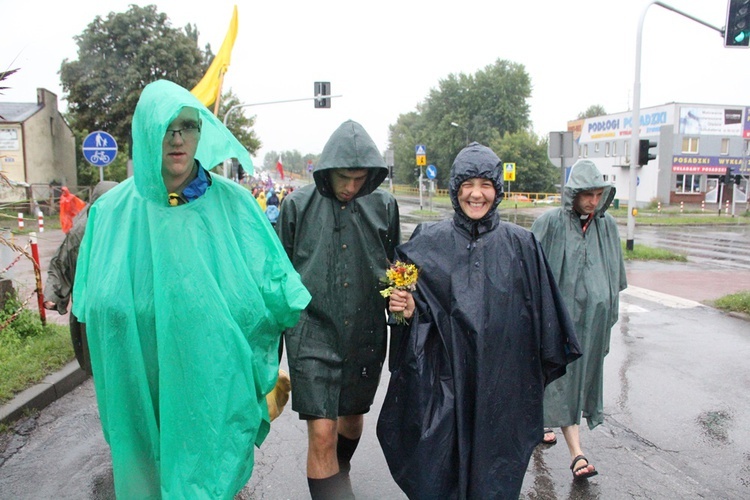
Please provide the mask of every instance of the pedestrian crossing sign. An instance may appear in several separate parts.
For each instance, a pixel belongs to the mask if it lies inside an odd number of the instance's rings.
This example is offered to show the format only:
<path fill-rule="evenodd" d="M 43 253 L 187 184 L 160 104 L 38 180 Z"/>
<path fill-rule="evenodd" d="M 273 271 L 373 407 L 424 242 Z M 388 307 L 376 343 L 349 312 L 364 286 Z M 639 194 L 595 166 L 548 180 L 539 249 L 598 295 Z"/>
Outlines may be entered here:
<path fill-rule="evenodd" d="M 515 175 L 516 163 L 504 163 L 503 166 L 504 175 L 503 178 L 504 181 L 515 181 Z"/>

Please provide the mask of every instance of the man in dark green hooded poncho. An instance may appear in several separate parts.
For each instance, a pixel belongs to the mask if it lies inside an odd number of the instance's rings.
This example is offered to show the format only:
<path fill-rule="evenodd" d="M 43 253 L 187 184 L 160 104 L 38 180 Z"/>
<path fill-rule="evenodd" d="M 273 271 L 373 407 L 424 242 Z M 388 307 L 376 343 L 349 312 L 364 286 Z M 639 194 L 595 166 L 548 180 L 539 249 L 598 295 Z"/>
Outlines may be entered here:
<path fill-rule="evenodd" d="M 369 411 L 378 385 L 386 348 L 385 302 L 380 293 L 379 279 L 383 277 L 400 239 L 399 216 L 396 200 L 390 193 L 377 188 L 389 172 L 375 144 L 361 125 L 353 121 L 346 121 L 334 132 L 325 146 L 313 175 L 315 183 L 296 190 L 284 198 L 276 227 L 283 245 L 313 298 L 297 326 L 285 332 L 292 384 L 292 409 L 308 422 L 309 443 L 307 469 L 308 481 L 313 499 L 351 496 L 351 487 L 348 481 L 349 462 L 362 433 L 363 414 Z"/>
<path fill-rule="evenodd" d="M 105 194 L 91 207 L 85 235 L 80 249 L 73 298 L 74 314 L 86 324 L 97 399 L 104 434 L 111 448 L 117 498 L 231 498 L 245 485 L 253 469 L 253 447 L 262 443 L 270 427 L 265 395 L 274 387 L 278 372 L 278 349 L 281 331 L 295 324 L 310 298 L 278 241 L 269 222 L 248 190 L 222 177 L 211 175 L 205 168 L 235 157 L 248 169 L 252 164 L 247 151 L 217 118 L 187 90 L 165 80 L 146 85 L 136 107 L 132 123 L 134 176 Z"/>
<path fill-rule="evenodd" d="M 615 196 L 615 187 L 605 180 L 591 160 L 580 160 L 572 167 L 563 193 L 562 206 L 544 213 L 533 224 L 531 229 L 540 241 L 571 316 L 574 321 L 583 356 L 570 365 L 568 373 L 547 387 L 544 400 L 545 426 L 561 428 L 571 455 L 571 469 L 575 478 L 586 478 L 597 474 L 595 467 L 588 462 L 581 449 L 579 427 L 582 415 L 587 418 L 591 430 L 603 422 L 603 370 L 604 358 L 609 351 L 611 329 L 618 320 L 619 304 L 619 292 L 627 287 L 625 269 L 616 219 L 606 212 Z M 557 442 L 551 429 L 545 429 L 545 442 L 549 444 Z"/>

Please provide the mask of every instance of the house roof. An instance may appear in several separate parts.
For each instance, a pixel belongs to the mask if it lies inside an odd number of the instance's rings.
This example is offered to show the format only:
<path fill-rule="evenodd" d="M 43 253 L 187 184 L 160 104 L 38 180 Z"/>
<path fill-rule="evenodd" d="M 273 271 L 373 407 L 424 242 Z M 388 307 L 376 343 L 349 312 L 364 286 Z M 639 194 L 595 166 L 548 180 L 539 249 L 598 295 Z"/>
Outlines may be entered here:
<path fill-rule="evenodd" d="M 22 122 L 26 120 L 43 107 L 43 106 L 36 103 L 22 103 L 0 102 L 0 123 L 5 123 Z"/>

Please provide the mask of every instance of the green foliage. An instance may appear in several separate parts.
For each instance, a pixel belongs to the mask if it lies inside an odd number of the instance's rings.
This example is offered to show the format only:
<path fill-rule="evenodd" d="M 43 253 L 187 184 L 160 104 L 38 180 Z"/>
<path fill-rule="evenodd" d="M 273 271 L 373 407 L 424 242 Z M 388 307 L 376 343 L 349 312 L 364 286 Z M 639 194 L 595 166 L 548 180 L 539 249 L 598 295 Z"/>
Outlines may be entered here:
<path fill-rule="evenodd" d="M 262 169 L 270 173 L 276 172 L 276 167 L 279 156 L 281 156 L 283 168 L 285 173 L 294 173 L 300 175 L 307 175 L 307 166 L 308 160 L 312 160 L 313 164 L 317 163 L 319 155 L 309 154 L 302 155 L 298 150 L 284 151 L 280 152 L 271 150 L 265 154 L 263 162 Z"/>
<path fill-rule="evenodd" d="M 541 193 L 555 191 L 555 182 L 559 182 L 558 169 L 551 164 L 547 156 L 547 139 L 541 139 L 528 130 L 521 130 L 514 133 L 506 133 L 502 139 L 498 138 L 491 141 L 487 146 L 496 152 L 503 162 L 512 162 L 516 164 L 516 180 L 511 183 L 511 191 L 516 192 Z"/>
<path fill-rule="evenodd" d="M 73 358 L 73 350 L 68 328 L 57 325 L 49 325 L 43 326 L 38 315 L 27 309 L 22 309 L 19 315 L 0 332 L 0 404 L 10 399 L 14 394 L 23 390 L 58 369 Z M 8 295 L 4 308 L 0 312 L 0 324 L 4 324 L 13 314 L 21 308 L 21 304 L 15 295 Z"/>
<path fill-rule="evenodd" d="M 114 136 L 120 151 L 118 157 L 124 162 L 130 149 L 130 129 L 133 111 L 144 85 L 159 79 L 168 79 L 190 89 L 199 81 L 207 68 L 208 56 L 197 47 L 198 29 L 190 25 L 184 30 L 173 28 L 165 14 L 159 13 L 154 5 L 143 7 L 133 5 L 124 13 L 110 13 L 105 19 L 98 15 L 75 40 L 78 46 L 78 60 L 70 61 L 66 59 L 61 64 L 60 75 L 64 96 L 68 103 L 68 118 L 73 128 L 79 131 L 104 130 Z M 105 179 L 122 180 L 122 163 L 107 167 L 114 172 L 110 175 L 105 174 Z M 79 162 L 79 178 L 92 179 L 91 171 Z"/>
<path fill-rule="evenodd" d="M 716 308 L 727 311 L 736 312 L 740 312 L 746 314 L 750 314 L 750 291 L 743 291 L 735 294 L 731 294 L 717 299 L 713 304 Z"/>
<path fill-rule="evenodd" d="M 578 114 L 578 119 L 592 118 L 594 117 L 603 116 L 607 114 L 604 107 L 601 105 L 592 105 L 584 111 Z"/>
<path fill-rule="evenodd" d="M 416 180 L 413 171 L 415 167 L 415 145 L 420 144 L 426 145 L 427 163 L 435 165 L 438 170 L 437 181 L 440 188 L 446 187 L 453 159 L 466 144 L 467 140 L 487 144 L 509 133 L 514 133 L 528 128 L 530 124 L 528 99 L 531 95 L 531 81 L 523 65 L 499 59 L 493 64 L 487 66 L 473 75 L 451 74 L 444 80 L 440 81 L 437 89 L 433 89 L 423 103 L 417 105 L 417 111 L 400 115 L 395 125 L 391 125 L 389 146 L 394 152 L 395 182 L 415 184 Z"/>
<path fill-rule="evenodd" d="M 240 107 L 232 111 L 227 120 L 226 124 L 229 129 L 242 145 L 246 147 L 251 156 L 254 156 L 262 144 L 252 128 L 255 122 L 255 116 L 247 117 L 244 112 L 245 108 Z M 230 108 L 241 103 L 238 97 L 230 90 L 222 94 L 222 98 L 219 107 L 219 112 L 218 117 L 223 121 Z"/>
<path fill-rule="evenodd" d="M 22 309 L 22 305 L 15 294 L 8 294 L 6 297 L 5 307 L 0 311 L 0 325 L 4 324 L 10 317 L 20 309 L 20 313 L 5 329 L 0 331 L 0 338 L 4 340 L 13 341 L 14 338 L 21 339 L 37 336 L 43 331 L 43 327 L 38 316 L 35 316 L 29 309 Z"/>

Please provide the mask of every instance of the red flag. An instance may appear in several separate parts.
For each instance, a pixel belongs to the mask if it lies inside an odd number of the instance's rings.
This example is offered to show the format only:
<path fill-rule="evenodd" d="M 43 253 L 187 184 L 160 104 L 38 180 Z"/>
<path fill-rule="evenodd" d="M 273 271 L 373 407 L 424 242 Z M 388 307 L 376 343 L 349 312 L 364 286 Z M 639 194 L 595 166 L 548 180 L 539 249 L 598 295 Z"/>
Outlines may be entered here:
<path fill-rule="evenodd" d="M 276 167 L 278 172 L 279 172 L 281 179 L 284 180 L 284 174 L 282 161 L 280 156 L 279 156 Z"/>

